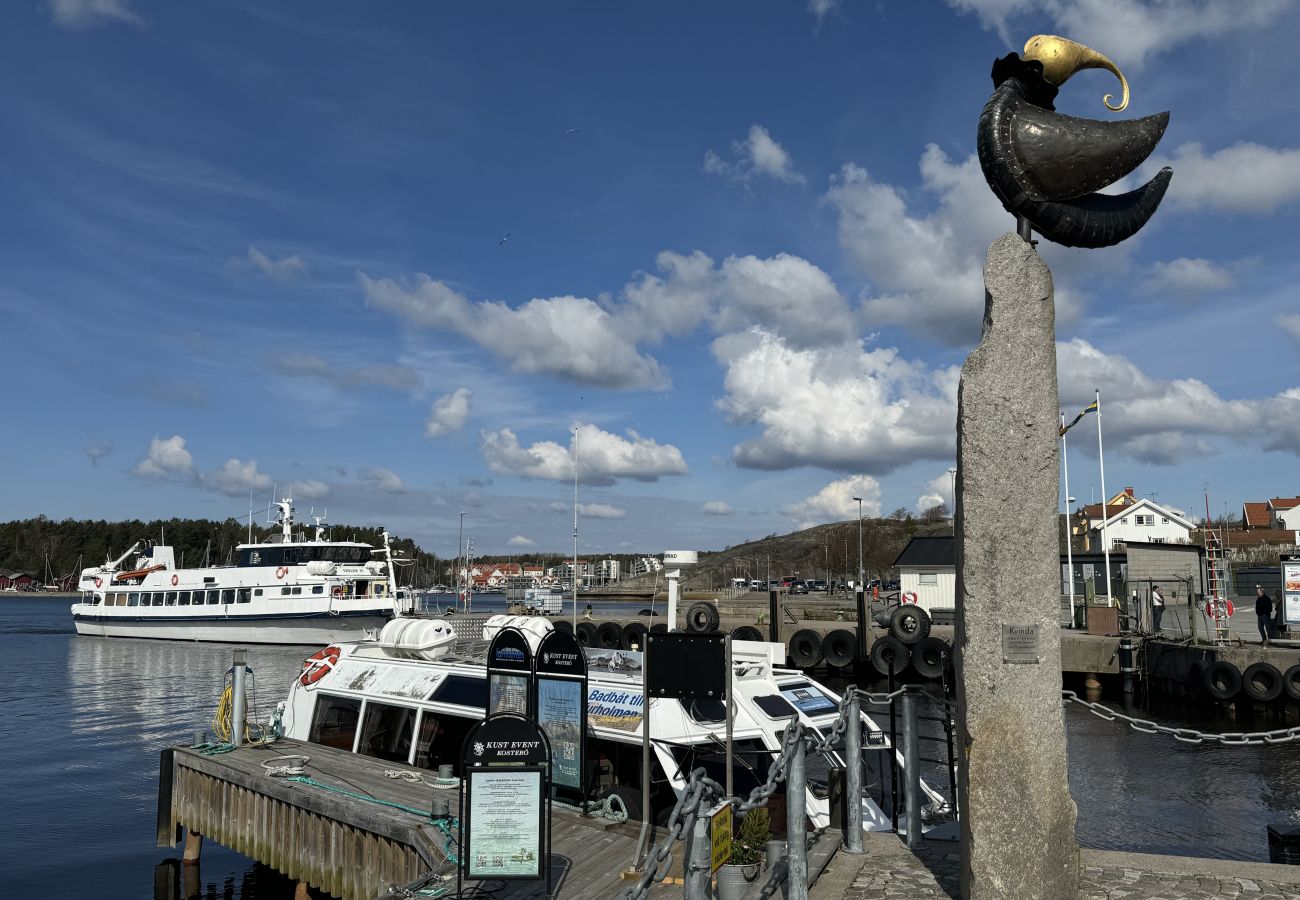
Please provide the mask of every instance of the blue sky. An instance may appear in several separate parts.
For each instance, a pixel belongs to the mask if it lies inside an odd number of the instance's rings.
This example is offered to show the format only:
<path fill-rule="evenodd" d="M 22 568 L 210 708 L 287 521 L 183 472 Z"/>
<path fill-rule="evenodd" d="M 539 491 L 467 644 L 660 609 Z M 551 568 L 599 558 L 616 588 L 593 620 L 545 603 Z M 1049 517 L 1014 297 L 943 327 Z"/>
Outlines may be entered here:
<path fill-rule="evenodd" d="M 1196 513 L 1207 481 L 1214 509 L 1295 492 L 1300 413 L 1296 230 L 1300 198 L 1299 2 L 985 0 L 699 4 L 160 3 L 147 0 L 51 0 L 9 7 L 0 37 L 5 142 L 0 142 L 0 312 L 8 326 L 0 368 L 8 385 L 4 516 L 236 516 L 291 484 L 299 505 L 342 521 L 380 523 L 451 555 L 461 510 L 482 553 L 568 547 L 575 445 L 586 552 L 710 548 L 856 514 L 855 493 L 872 513 L 948 500 L 958 368 L 978 337 L 983 249 L 1012 224 L 983 182 L 972 145 L 992 61 L 1039 32 L 1066 34 L 1111 56 L 1133 84 L 1129 117 L 1170 109 L 1171 126 L 1146 171 L 1168 162 L 1176 174 L 1162 209 L 1137 239 L 1103 252 L 1040 247 L 1056 274 L 1061 404 L 1071 415 L 1102 388 L 1108 483 Z M 1080 73 L 1062 90 L 1061 110 L 1101 119 L 1111 75 Z M 1092 423 L 1071 433 L 1072 493 L 1083 501 L 1098 495 Z"/>

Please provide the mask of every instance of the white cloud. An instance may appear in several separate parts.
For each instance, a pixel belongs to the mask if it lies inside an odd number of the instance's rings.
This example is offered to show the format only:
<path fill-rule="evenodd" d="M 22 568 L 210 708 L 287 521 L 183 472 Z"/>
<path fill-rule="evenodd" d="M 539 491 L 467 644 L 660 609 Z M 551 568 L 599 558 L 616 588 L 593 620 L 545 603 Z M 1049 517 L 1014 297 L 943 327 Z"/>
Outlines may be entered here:
<path fill-rule="evenodd" d="M 276 281 L 286 281 L 304 275 L 308 269 L 304 260 L 296 254 L 289 255 L 276 260 L 254 247 L 250 246 L 247 251 L 247 258 L 249 262 L 266 276 Z"/>
<path fill-rule="evenodd" d="M 916 504 L 916 512 L 923 512 L 937 505 L 944 504 L 951 514 L 954 507 L 954 501 L 952 495 L 953 478 L 945 471 L 928 482 L 925 487 L 926 492 L 919 497 Z"/>
<path fill-rule="evenodd" d="M 308 480 L 293 482 L 293 492 L 297 498 L 309 500 L 314 499 L 320 499 L 330 494 L 330 486 L 321 480 Z"/>
<path fill-rule="evenodd" d="M 576 451 L 579 479 L 586 484 L 609 485 L 620 479 L 654 481 L 663 476 L 688 474 L 688 469 L 679 449 L 671 444 L 660 444 L 629 429 L 626 438 L 604 431 L 594 424 L 578 424 L 574 430 L 568 448 L 552 441 L 541 441 L 524 448 L 511 428 L 482 433 L 482 454 L 489 469 L 497 474 L 552 480 L 568 481 L 574 477 L 574 455 Z"/>
<path fill-rule="evenodd" d="M 113 445 L 111 441 L 96 441 L 82 448 L 84 453 L 93 465 L 97 465 L 99 461 L 112 453 Z"/>
<path fill-rule="evenodd" d="M 1281 314 L 1274 318 L 1275 324 L 1292 337 L 1300 341 L 1300 314 Z"/>
<path fill-rule="evenodd" d="M 984 26 L 998 31 L 1003 40 L 1019 49 L 1020 43 L 1011 39 L 1011 24 L 1015 19 L 1045 15 L 1050 18 L 1058 33 L 1067 35 L 1104 53 L 1121 66 L 1139 66 L 1149 57 L 1188 41 L 1219 37 L 1234 31 L 1267 25 L 1292 5 L 1292 0 L 1252 0 L 1248 4 L 1220 0 L 1060 0 L 947 0 L 956 9 L 977 14 Z"/>
<path fill-rule="evenodd" d="M 807 9 L 814 17 L 819 25 L 831 12 L 838 11 L 840 4 L 840 0 L 808 0 Z"/>
<path fill-rule="evenodd" d="M 626 513 L 625 509 L 608 504 L 598 503 L 581 503 L 577 505 L 580 517 L 604 519 L 620 519 L 625 517 Z"/>
<path fill-rule="evenodd" d="M 508 546 L 514 548 L 532 548 L 537 546 L 537 542 L 523 535 L 515 535 L 506 542 Z"/>
<path fill-rule="evenodd" d="M 862 499 L 862 513 L 864 517 L 878 516 L 880 512 L 880 486 L 876 479 L 866 475 L 855 475 L 831 482 L 815 494 L 801 501 L 787 505 L 784 510 L 799 522 L 800 527 L 808 527 L 825 522 L 857 518 L 859 509 L 855 496 Z"/>
<path fill-rule="evenodd" d="M 705 502 L 701 508 L 701 512 L 707 515 L 718 516 L 727 516 L 732 514 L 734 510 L 727 502 L 719 500 Z"/>
<path fill-rule="evenodd" d="M 462 387 L 451 393 L 438 398 L 433 404 L 425 428 L 426 437 L 438 437 L 460 429 L 468 418 L 471 391 Z"/>
<path fill-rule="evenodd" d="M 210 489 L 229 496 L 247 495 L 250 491 L 263 492 L 272 487 L 272 478 L 258 471 L 256 460 L 244 462 L 234 457 L 224 463 L 222 467 L 203 477 L 203 484 Z"/>
<path fill-rule="evenodd" d="M 795 349 L 775 335 L 757 329 L 716 339 L 712 350 L 725 369 L 725 397 L 718 403 L 733 423 L 760 425 L 762 434 L 733 448 L 734 460 L 741 466 L 768 469 L 813 465 L 835 470 L 886 473 L 918 459 L 952 458 L 955 442 L 957 368 L 929 371 L 923 365 L 903 360 L 894 349 L 866 349 L 860 341 L 813 349 Z"/>
<path fill-rule="evenodd" d="M 720 268 L 719 305 L 714 319 L 715 327 L 722 332 L 735 331 L 756 325 L 775 331 L 793 343 L 802 346 L 813 346 L 839 342 L 847 336 L 856 336 L 858 322 L 830 276 L 813 264 L 799 257 L 782 253 L 765 260 L 751 256 L 727 258 Z"/>
<path fill-rule="evenodd" d="M 711 258 L 698 250 L 688 256 L 664 250 L 655 259 L 664 276 L 641 274 L 637 280 L 629 283 L 623 289 L 622 300 L 617 309 L 618 318 L 648 342 L 658 341 L 669 335 L 688 334 L 704 321 L 712 309 L 717 287 L 717 278 Z"/>
<path fill-rule="evenodd" d="M 1236 279 L 1232 271 L 1225 267 L 1204 258 L 1179 258 L 1170 261 L 1154 263 L 1141 283 L 1141 289 L 1148 293 L 1174 295 L 1192 295 L 1224 291 L 1234 286 Z"/>
<path fill-rule="evenodd" d="M 381 491 L 397 494 L 404 493 L 406 489 L 402 481 L 398 475 L 390 470 L 380 467 L 372 467 L 362 470 L 358 474 L 361 479 Z"/>
<path fill-rule="evenodd" d="M 407 365 L 377 364 L 360 367 L 353 367 L 331 364 L 319 356 L 295 351 L 289 351 L 278 354 L 269 364 L 273 370 L 288 376 L 303 378 L 316 378 L 344 388 L 381 387 L 404 391 L 416 391 L 423 385 L 419 372 Z"/>
<path fill-rule="evenodd" d="M 55 24 L 70 29 L 84 29 L 112 22 L 122 22 L 138 25 L 143 24 L 143 20 L 131 10 L 128 0 L 49 0 L 49 5 Z"/>
<path fill-rule="evenodd" d="M 1200 143 L 1187 143 L 1178 147 L 1171 158 L 1153 157 L 1140 169 L 1140 178 L 1149 177 L 1162 166 L 1170 165 L 1175 173 L 1165 202 L 1172 208 L 1191 211 L 1206 210 L 1228 213 L 1265 215 L 1300 200 L 1300 149 L 1279 149 L 1252 143 L 1239 143 L 1207 154 Z"/>
<path fill-rule="evenodd" d="M 177 434 L 169 438 L 163 439 L 156 437 L 152 439 L 146 455 L 132 469 L 133 473 L 142 478 L 156 479 L 192 477 L 195 473 L 192 455 L 186 448 L 186 440 Z"/>
<path fill-rule="evenodd" d="M 733 142 L 732 149 L 735 161 L 727 161 L 711 150 L 706 153 L 703 165 L 705 172 L 719 175 L 735 181 L 748 184 L 755 175 L 768 177 L 790 184 L 804 184 L 805 177 L 794 169 L 790 155 L 770 134 L 762 125 L 753 124 L 745 140 Z"/>

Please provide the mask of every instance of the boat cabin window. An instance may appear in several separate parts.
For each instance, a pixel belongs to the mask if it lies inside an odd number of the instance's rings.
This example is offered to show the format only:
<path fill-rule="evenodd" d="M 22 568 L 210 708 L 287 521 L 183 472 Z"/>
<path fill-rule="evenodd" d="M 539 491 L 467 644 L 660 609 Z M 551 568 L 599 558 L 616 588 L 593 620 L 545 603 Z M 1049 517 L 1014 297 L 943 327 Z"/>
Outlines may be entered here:
<path fill-rule="evenodd" d="M 416 715 L 416 709 L 371 701 L 367 703 L 358 750 L 360 754 L 394 762 L 405 763 L 409 757 Z"/>
<path fill-rule="evenodd" d="M 225 589 L 221 591 L 221 602 L 226 604 L 235 602 L 235 593 L 234 589 Z"/>
<path fill-rule="evenodd" d="M 263 588 L 255 588 L 254 591 L 254 595 L 259 597 L 263 596 Z"/>
<path fill-rule="evenodd" d="M 282 596 L 288 596 L 290 593 L 290 588 L 287 586 L 282 587 L 280 592 Z"/>
<path fill-rule="evenodd" d="M 210 605 L 218 604 L 220 600 L 220 590 L 208 590 L 206 593 L 206 603 Z"/>
<path fill-rule="evenodd" d="M 312 594 L 317 595 L 323 594 L 324 589 L 323 585 L 314 585 L 312 588 Z"/>
<path fill-rule="evenodd" d="M 247 603 L 251 601 L 251 594 L 250 589 L 246 588 L 238 589 L 237 602 L 242 603 Z"/>
<path fill-rule="evenodd" d="M 153 592 L 151 595 L 151 606 L 161 606 L 164 602 L 164 592 Z"/>
<path fill-rule="evenodd" d="M 302 590 L 301 586 L 294 586 L 291 592 L 293 596 L 298 596 L 302 594 Z"/>
<path fill-rule="evenodd" d="M 686 704 L 686 711 L 693 720 L 702 724 L 726 723 L 726 707 L 722 701 L 714 699 L 698 699 Z"/>
<path fill-rule="evenodd" d="M 733 775 L 737 796 L 746 797 L 756 787 L 766 782 L 768 770 L 774 755 L 760 740 L 754 739 L 735 740 L 733 747 Z M 708 776 L 720 783 L 725 783 L 725 745 L 720 742 L 695 745 L 675 745 L 670 749 L 683 777 L 689 777 L 690 772 L 697 768 L 704 768 Z"/>
<path fill-rule="evenodd" d="M 173 591 L 170 591 L 165 593 L 165 605 L 170 606 L 175 606 L 177 599 L 177 592 Z"/>
<path fill-rule="evenodd" d="M 460 770 L 460 755 L 466 735 L 477 720 L 440 713 L 434 713 L 426 710 L 421 718 L 414 765 L 419 768 L 436 769 L 439 764 L 450 763 L 455 766 L 455 772 Z"/>
<path fill-rule="evenodd" d="M 828 696 L 807 682 L 798 683 L 780 686 L 781 695 L 792 705 L 805 715 L 812 717 L 834 713 L 838 707 L 837 703 Z"/>
<path fill-rule="evenodd" d="M 360 714 L 361 700 L 322 694 L 317 698 L 308 740 L 326 746 L 351 751 Z"/>
<path fill-rule="evenodd" d="M 439 686 L 430 697 L 430 701 L 482 709 L 486 708 L 487 690 L 486 679 L 451 673 Z"/>
<path fill-rule="evenodd" d="M 178 594 L 178 605 L 186 606 L 190 605 L 190 591 L 180 591 Z"/>
<path fill-rule="evenodd" d="M 775 694 L 757 697 L 754 702 L 765 715 L 773 719 L 788 719 L 798 713 L 785 698 L 779 695 Z"/>
<path fill-rule="evenodd" d="M 127 605 L 133 607 L 138 606 L 140 602 L 140 594 L 137 592 L 129 592 L 127 596 L 128 597 L 128 601 Z"/>

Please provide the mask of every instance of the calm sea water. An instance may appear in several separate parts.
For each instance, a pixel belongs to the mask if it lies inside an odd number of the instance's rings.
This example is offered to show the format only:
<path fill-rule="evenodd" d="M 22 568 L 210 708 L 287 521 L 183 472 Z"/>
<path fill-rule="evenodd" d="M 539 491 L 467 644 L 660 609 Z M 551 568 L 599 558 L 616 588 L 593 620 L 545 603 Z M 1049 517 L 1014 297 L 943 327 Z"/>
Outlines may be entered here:
<path fill-rule="evenodd" d="M 0 863 L 6 896 L 137 898 L 153 896 L 156 877 L 170 884 L 178 851 L 154 847 L 159 748 L 188 740 L 209 720 L 231 659 L 232 645 L 79 637 L 73 631 L 66 599 L 0 599 L 0 717 L 0 792 L 5 808 L 0 820 Z M 1300 748 L 1292 745 L 1258 748 L 1194 747 L 1116 727 L 1073 707 L 1067 710 L 1072 790 L 1079 806 L 1079 837 L 1086 846 L 1266 861 L 1266 825 L 1300 821 Z M 188 889 L 212 898 L 289 898 L 293 887 L 287 880 L 209 841 Z M 249 647 L 249 664 L 255 671 L 254 700 L 262 717 L 282 698 L 311 648 Z M 1220 730 L 1247 730 L 1276 724 L 1223 721 L 1206 723 Z M 1153 716 L 1162 721 L 1190 721 L 1185 714 L 1166 709 Z"/>

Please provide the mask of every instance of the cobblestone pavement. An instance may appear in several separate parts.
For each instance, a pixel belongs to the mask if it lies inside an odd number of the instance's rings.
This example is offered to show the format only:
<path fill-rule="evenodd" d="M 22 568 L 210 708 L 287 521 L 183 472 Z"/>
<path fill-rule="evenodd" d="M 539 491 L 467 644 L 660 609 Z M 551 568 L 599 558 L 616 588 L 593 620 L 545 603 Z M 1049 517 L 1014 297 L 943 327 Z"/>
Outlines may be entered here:
<path fill-rule="evenodd" d="M 1261 864 L 1084 850 L 1080 900 L 1273 900 L 1300 900 L 1300 868 Z M 847 857 L 860 867 L 851 884 L 842 893 L 843 900 L 960 900 L 960 856 L 957 843 L 933 841 L 914 854 L 893 834 L 871 834 L 866 841 L 867 855 L 859 858 Z M 813 900 L 839 900 L 819 893 L 814 885 Z"/>

